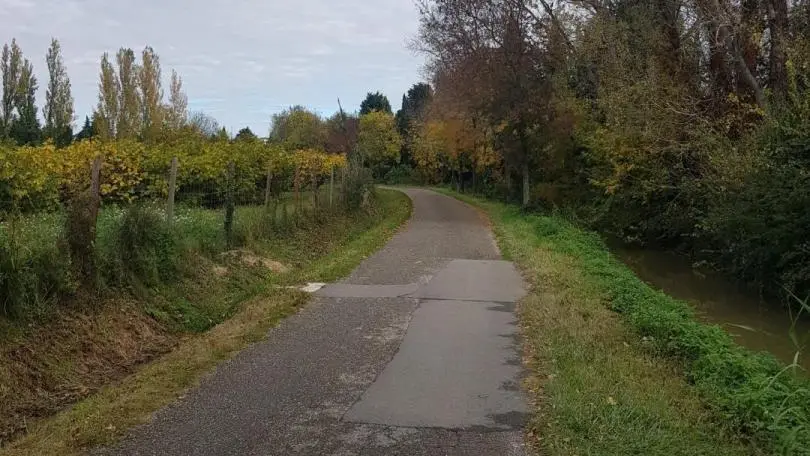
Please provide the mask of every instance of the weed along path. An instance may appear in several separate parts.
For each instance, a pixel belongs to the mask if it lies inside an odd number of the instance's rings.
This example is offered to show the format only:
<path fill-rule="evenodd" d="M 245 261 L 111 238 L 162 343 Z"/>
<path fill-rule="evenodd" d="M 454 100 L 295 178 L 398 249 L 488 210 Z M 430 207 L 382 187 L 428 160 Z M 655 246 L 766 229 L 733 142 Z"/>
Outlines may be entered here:
<path fill-rule="evenodd" d="M 475 209 L 451 198 L 424 189 L 405 190 L 413 202 L 413 219 L 381 251 L 365 260 L 347 279 L 320 289 L 308 306 L 273 329 L 265 341 L 251 346 L 202 380 L 201 385 L 171 406 L 159 411 L 150 423 L 132 431 L 117 447 L 100 450 L 96 454 L 117 455 L 491 455 L 524 455 L 522 429 L 529 411 L 520 387 L 522 371 L 518 349 L 515 302 L 523 296 L 525 286 L 513 265 L 502 260 L 486 223 Z"/>

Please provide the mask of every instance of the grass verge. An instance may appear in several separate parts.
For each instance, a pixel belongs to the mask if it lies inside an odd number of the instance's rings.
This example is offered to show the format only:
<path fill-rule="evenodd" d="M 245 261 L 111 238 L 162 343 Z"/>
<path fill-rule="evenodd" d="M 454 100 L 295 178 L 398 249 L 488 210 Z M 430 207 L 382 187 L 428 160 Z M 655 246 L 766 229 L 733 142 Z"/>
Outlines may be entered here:
<path fill-rule="evenodd" d="M 752 353 L 734 344 L 730 336 L 717 327 L 696 322 L 690 306 L 651 288 L 613 257 L 597 235 L 582 230 L 560 217 L 524 214 L 516 207 L 450 193 L 485 210 L 491 217 L 503 252 L 520 266 L 534 289 L 522 303 L 520 314 L 531 378 L 528 386 L 538 410 L 530 429 L 531 439 L 540 453 L 555 455 L 589 454 L 610 455 L 641 454 L 649 455 L 806 454 L 810 451 L 810 395 L 809 384 L 778 364 L 772 357 Z"/>
<path fill-rule="evenodd" d="M 297 259 L 288 273 L 282 276 L 265 277 L 261 284 L 254 282 L 252 287 L 240 287 L 241 301 L 233 316 L 206 332 L 186 338 L 176 349 L 145 365 L 136 372 L 115 384 L 108 385 L 66 410 L 31 426 L 28 433 L 0 449 L 0 455 L 77 455 L 94 446 L 112 443 L 133 426 L 146 422 L 154 411 L 168 404 L 196 384 L 200 376 L 248 345 L 265 337 L 266 331 L 306 302 L 307 296 L 303 293 L 273 286 L 305 279 L 327 281 L 345 275 L 366 256 L 383 246 L 396 230 L 410 215 L 410 200 L 401 192 L 380 190 L 378 207 L 366 217 L 358 218 L 333 219 L 327 224 L 317 224 L 308 229 L 293 233 L 282 241 L 267 240 L 260 250 L 282 260 Z"/>

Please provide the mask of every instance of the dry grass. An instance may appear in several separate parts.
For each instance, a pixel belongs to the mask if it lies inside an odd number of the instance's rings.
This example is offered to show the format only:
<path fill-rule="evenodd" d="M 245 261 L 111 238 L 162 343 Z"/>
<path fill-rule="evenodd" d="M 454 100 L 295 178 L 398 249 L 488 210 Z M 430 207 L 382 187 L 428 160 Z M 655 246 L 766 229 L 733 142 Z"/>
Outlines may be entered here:
<path fill-rule="evenodd" d="M 6 338 L 0 353 L 0 362 L 3 367 L 0 372 L 0 441 L 25 430 L 31 419 L 50 415 L 67 404 L 86 396 L 113 379 L 121 378 L 134 370 L 137 365 L 169 350 L 176 344 L 176 338 L 155 320 L 144 314 L 140 306 L 130 300 L 119 299 L 114 303 L 110 303 L 97 312 L 62 310 L 46 324 L 33 328 L 30 333 Z"/>
<path fill-rule="evenodd" d="M 197 384 L 199 377 L 220 362 L 251 343 L 262 338 L 267 329 L 306 301 L 306 295 L 291 290 L 252 300 L 235 316 L 204 334 L 181 343 L 178 348 L 146 366 L 117 384 L 102 388 L 98 393 L 79 403 L 72 408 L 34 426 L 27 435 L 4 448 L 0 453 L 4 455 L 66 455 L 81 454 L 85 448 L 112 442 L 130 427 L 148 421 L 153 411 L 173 401 L 187 389 Z"/>

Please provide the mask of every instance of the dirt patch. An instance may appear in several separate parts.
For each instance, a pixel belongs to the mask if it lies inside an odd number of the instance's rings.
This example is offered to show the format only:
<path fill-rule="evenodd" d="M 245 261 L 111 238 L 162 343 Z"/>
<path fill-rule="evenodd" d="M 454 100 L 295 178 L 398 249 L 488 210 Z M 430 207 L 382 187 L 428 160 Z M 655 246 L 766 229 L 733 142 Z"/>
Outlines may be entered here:
<path fill-rule="evenodd" d="M 250 251 L 244 250 L 232 250 L 222 254 L 223 257 L 233 259 L 237 259 L 243 264 L 250 267 L 255 267 L 260 266 L 277 273 L 286 273 L 291 269 L 282 263 L 265 257 L 261 257 Z"/>
<path fill-rule="evenodd" d="M 227 268 L 222 266 L 213 266 L 212 271 L 214 275 L 218 277 L 222 277 L 226 276 L 229 272 Z"/>
<path fill-rule="evenodd" d="M 47 323 L 31 327 L 20 334 L 1 341 L 0 356 L 0 424 L 0 444 L 8 441 L 16 434 L 25 430 L 29 421 L 46 416 L 90 394 L 106 384 L 122 378 L 132 372 L 137 365 L 168 351 L 176 344 L 176 339 L 159 323 L 144 313 L 133 302 L 122 300 L 104 306 L 96 312 L 78 311 L 62 311 Z"/>

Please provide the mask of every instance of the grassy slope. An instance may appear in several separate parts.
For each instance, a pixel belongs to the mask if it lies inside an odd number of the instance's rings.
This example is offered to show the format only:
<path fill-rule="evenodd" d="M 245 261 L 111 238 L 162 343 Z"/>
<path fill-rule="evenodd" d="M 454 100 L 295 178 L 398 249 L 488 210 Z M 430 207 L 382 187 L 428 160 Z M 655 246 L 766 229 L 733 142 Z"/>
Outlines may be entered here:
<path fill-rule="evenodd" d="M 687 384 L 678 365 L 653 354 L 646 339 L 640 339 L 610 307 L 611 291 L 583 263 L 583 255 L 592 254 L 592 237 L 553 217 L 525 216 L 513 208 L 500 204 L 452 194 L 483 209 L 490 215 L 503 253 L 518 264 L 532 285 L 532 292 L 521 304 L 520 317 L 526 352 L 526 361 L 532 374 L 528 384 L 537 412 L 531 424 L 530 439 L 540 454 L 559 455 L 727 455 L 756 453 L 752 447 L 744 444 L 704 406 L 696 390 Z"/>
<path fill-rule="evenodd" d="M 283 239 L 265 242 L 256 248 L 263 254 L 294 267 L 284 275 L 267 277 L 263 280 L 237 279 L 240 285 L 221 288 L 202 283 L 195 284 L 202 289 L 194 295 L 212 302 L 224 298 L 232 304 L 226 307 L 233 316 L 205 333 L 187 339 L 171 352 L 145 366 L 116 384 L 107 386 L 71 408 L 32 426 L 29 433 L 0 450 L 0 455 L 64 455 L 81 454 L 86 448 L 112 442 L 132 426 L 146 422 L 153 411 L 171 402 L 189 388 L 194 386 L 201 375 L 249 344 L 263 338 L 267 330 L 306 302 L 308 296 L 299 292 L 277 288 L 273 285 L 304 281 L 331 281 L 346 274 L 367 255 L 380 248 L 410 215 L 410 200 L 399 191 L 379 191 L 381 205 L 373 216 L 356 219 L 344 218 L 298 231 Z M 188 296 L 195 283 L 180 284 L 174 291 L 178 296 Z M 213 298 L 204 296 L 214 291 Z"/>

